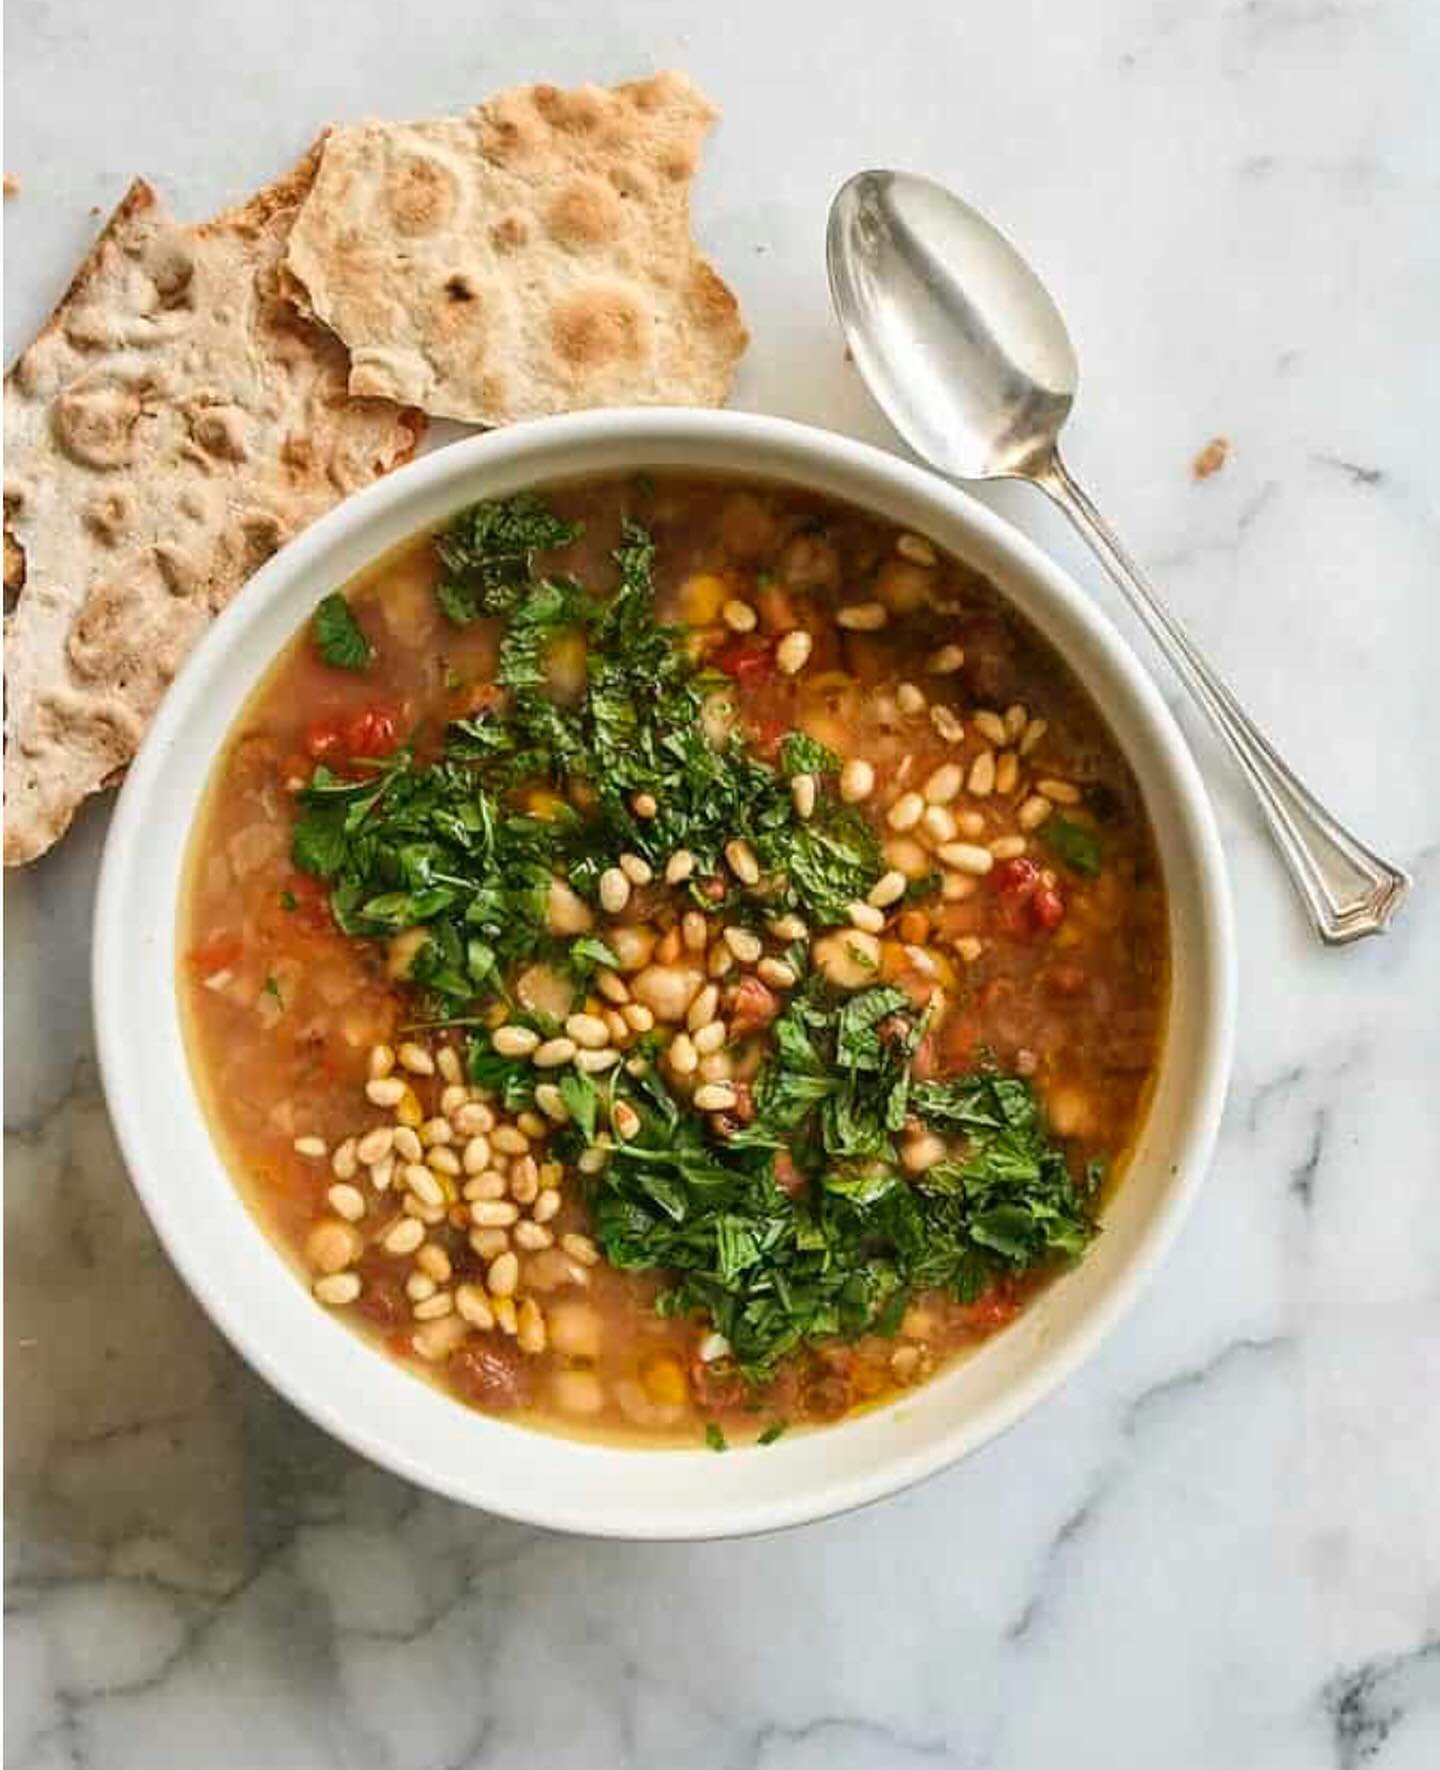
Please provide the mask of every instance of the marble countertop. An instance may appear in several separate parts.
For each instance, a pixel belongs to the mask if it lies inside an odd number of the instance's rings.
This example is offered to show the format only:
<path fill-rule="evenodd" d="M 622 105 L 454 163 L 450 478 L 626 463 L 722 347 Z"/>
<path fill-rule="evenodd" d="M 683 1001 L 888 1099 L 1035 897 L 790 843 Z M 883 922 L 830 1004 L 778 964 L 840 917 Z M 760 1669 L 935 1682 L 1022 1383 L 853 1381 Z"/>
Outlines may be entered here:
<path fill-rule="evenodd" d="M 839 349 L 820 252 L 827 197 L 849 171 L 884 161 L 929 171 L 969 193 L 1033 253 L 1071 318 L 1085 369 L 1071 458 L 1194 631 L 1308 777 L 1418 880 L 1414 901 L 1388 939 L 1334 954 L 1313 945 L 1249 807 L 1207 738 L 1185 719 L 1216 801 L 1239 906 L 1243 1009 L 1233 1092 L 1210 1182 L 1159 1280 L 1088 1368 L 1005 1439 L 917 1491 L 844 1519 L 749 1543 L 644 1548 L 555 1537 L 458 1509 L 375 1470 L 315 1430 L 240 1365 L 175 1279 L 126 1184 L 94 1078 L 87 980 L 89 918 L 107 810 L 94 806 L 53 856 L 7 883 L 5 911 L 8 1619 L 6 1763 L 12 1770 L 335 1770 L 649 1770 L 902 1770 L 907 1765 L 1407 1769 L 1440 1761 L 1440 1218 L 1437 723 L 1426 714 L 1440 656 L 1436 482 L 1426 425 L 1440 404 L 1440 140 L 1433 117 L 1440 16 L 1429 0 L 902 0 L 887 7 L 679 0 L 427 0 L 421 5 L 11 0 L 5 165 L 24 185 L 7 206 L 6 358 L 26 340 L 133 171 L 149 174 L 181 214 L 200 216 L 273 175 L 329 117 L 457 109 L 512 80 L 620 78 L 666 63 L 688 67 L 726 109 L 698 186 L 698 231 L 741 292 L 755 336 L 736 401 L 890 442 Z M 1046 510 L 1020 489 L 995 502 L 1067 559 L 1133 638 L 1134 628 Z M 1217 433 L 1234 445 L 1223 473 L 1197 484 L 1190 460 Z"/>

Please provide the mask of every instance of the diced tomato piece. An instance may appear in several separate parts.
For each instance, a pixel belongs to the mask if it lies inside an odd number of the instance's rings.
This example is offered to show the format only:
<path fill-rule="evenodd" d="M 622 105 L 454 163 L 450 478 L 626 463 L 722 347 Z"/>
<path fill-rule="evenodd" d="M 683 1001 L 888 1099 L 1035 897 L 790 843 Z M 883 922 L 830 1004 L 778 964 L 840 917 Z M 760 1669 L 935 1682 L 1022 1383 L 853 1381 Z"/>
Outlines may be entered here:
<path fill-rule="evenodd" d="M 997 863 L 992 870 L 990 877 L 994 888 L 1002 894 L 1010 896 L 1029 896 L 1040 884 L 1040 870 L 1034 862 L 1024 857 L 1017 857 Z"/>
<path fill-rule="evenodd" d="M 330 718 L 313 721 L 306 727 L 303 742 L 306 753 L 314 761 L 330 761 L 341 755 L 344 749 L 344 737 L 339 719 Z"/>
<path fill-rule="evenodd" d="M 960 1309 L 961 1324 L 978 1333 L 987 1333 L 1005 1324 L 1019 1311 L 1020 1303 L 1008 1281 L 1001 1279 L 994 1283 L 976 1300 Z"/>
<path fill-rule="evenodd" d="M 759 686 L 771 680 L 776 672 L 773 641 L 747 636 L 734 638 L 720 647 L 708 660 L 716 668 L 733 679 L 743 687 Z"/>
<path fill-rule="evenodd" d="M 365 757 L 379 757 L 395 750 L 397 741 L 397 721 L 395 713 L 391 709 L 381 706 L 373 706 L 363 710 L 351 719 L 345 730 L 346 747 L 350 756 Z"/>
<path fill-rule="evenodd" d="M 1060 925 L 1065 915 L 1065 903 L 1059 891 L 1050 887 L 1042 887 L 1031 897 L 1029 906 L 1031 916 L 1036 927 L 1046 932 L 1051 932 Z"/>
<path fill-rule="evenodd" d="M 189 955 L 189 963 L 197 975 L 204 977 L 226 970 L 238 962 L 243 953 L 243 944 L 240 936 L 232 932 L 220 932 L 193 949 Z"/>

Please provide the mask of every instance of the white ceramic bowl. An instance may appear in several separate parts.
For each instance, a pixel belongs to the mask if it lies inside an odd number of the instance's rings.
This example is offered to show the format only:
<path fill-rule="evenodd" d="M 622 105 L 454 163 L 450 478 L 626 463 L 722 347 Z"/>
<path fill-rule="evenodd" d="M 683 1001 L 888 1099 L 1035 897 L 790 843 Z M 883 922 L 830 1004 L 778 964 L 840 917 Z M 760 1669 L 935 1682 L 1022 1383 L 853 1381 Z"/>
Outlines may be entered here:
<path fill-rule="evenodd" d="M 724 412 L 607 411 L 527 424 L 448 447 L 379 482 L 314 525 L 267 564 L 201 643 L 167 696 L 123 790 L 108 838 L 97 909 L 93 989 L 101 1070 L 120 1144 L 139 1193 L 175 1264 L 220 1329 L 259 1372 L 317 1422 L 367 1456 L 432 1489 L 505 1516 L 563 1529 L 624 1537 L 693 1538 L 758 1532 L 831 1514 L 895 1491 L 953 1462 L 1023 1415 L 1093 1351 L 1162 1256 L 1202 1178 L 1222 1108 L 1233 1033 L 1233 956 L 1227 883 L 1212 816 L 1193 762 L 1162 700 L 1125 644 L 1059 568 L 1002 520 L 944 482 L 869 446 L 783 421 Z M 188 1074 L 175 989 L 177 909 L 185 846 L 215 755 L 257 680 L 319 599 L 394 545 L 477 499 L 565 478 L 650 466 L 739 473 L 800 483 L 926 533 L 987 574 L 1062 652 L 1098 702 L 1135 771 L 1155 829 L 1170 895 L 1173 986 L 1162 1072 L 1130 1167 L 1089 1256 L 975 1355 L 894 1404 L 850 1421 L 720 1457 L 707 1450 L 613 1448 L 539 1434 L 469 1410 L 377 1353 L 316 1305 L 247 1211 L 213 1144 Z"/>

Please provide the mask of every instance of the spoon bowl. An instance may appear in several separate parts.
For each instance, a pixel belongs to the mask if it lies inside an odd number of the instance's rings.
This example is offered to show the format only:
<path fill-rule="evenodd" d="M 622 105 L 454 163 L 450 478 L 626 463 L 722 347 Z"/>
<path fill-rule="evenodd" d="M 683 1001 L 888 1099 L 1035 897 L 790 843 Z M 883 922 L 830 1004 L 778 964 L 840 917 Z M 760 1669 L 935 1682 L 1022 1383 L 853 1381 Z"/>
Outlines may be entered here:
<path fill-rule="evenodd" d="M 941 185 L 915 175 L 872 169 L 849 179 L 833 201 L 827 229 L 827 259 L 833 298 L 853 357 L 879 406 L 917 455 L 950 479 L 1030 478 L 1058 504 L 1113 578 L 1246 777 L 1319 937 L 1336 946 L 1384 929 L 1408 892 L 1409 878 L 1354 835 L 1314 796 L 1260 731 L 1167 608 L 1061 459 L 1057 437 L 1072 408 L 1079 377 L 1076 357 L 1060 312 L 1031 266 L 989 221 Z"/>
<path fill-rule="evenodd" d="M 975 210 L 927 178 L 874 169 L 848 180 L 832 203 L 827 232 L 827 261 L 834 296 L 854 359 L 886 416 L 914 450 L 945 474 L 962 479 L 1027 476 L 1047 462 L 1077 392 L 1078 364 L 1062 316 L 1039 278 L 1006 238 Z"/>

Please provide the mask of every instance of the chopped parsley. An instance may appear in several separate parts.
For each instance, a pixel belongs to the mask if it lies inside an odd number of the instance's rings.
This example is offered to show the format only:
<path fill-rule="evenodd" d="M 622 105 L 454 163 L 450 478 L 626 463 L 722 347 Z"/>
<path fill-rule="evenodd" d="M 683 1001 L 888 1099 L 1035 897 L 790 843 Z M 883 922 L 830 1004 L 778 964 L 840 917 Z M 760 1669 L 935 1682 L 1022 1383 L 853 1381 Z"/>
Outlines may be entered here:
<path fill-rule="evenodd" d="M 777 1441 L 784 1433 L 788 1429 L 789 1423 L 787 1419 L 776 1419 L 766 1426 L 758 1435 L 756 1441 L 758 1445 L 767 1446 Z"/>
<path fill-rule="evenodd" d="M 704 1440 L 709 1449 L 716 1452 L 725 1452 L 728 1448 L 728 1443 L 722 1429 L 718 1423 L 712 1420 L 706 1422 L 704 1432 Z"/>
<path fill-rule="evenodd" d="M 351 671 L 364 671 L 374 659 L 374 649 L 346 598 L 340 592 L 333 592 L 322 599 L 312 615 L 310 633 L 316 650 L 326 664 Z"/>
<path fill-rule="evenodd" d="M 1050 818 L 1041 827 L 1041 835 L 1049 849 L 1073 871 L 1085 877 L 1098 877 L 1102 866 L 1102 850 L 1099 836 L 1085 825 L 1058 815 Z"/>
<path fill-rule="evenodd" d="M 267 974 L 263 986 L 264 992 L 272 997 L 279 1005 L 284 1006 L 280 983 L 274 974 Z"/>

